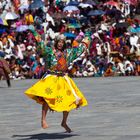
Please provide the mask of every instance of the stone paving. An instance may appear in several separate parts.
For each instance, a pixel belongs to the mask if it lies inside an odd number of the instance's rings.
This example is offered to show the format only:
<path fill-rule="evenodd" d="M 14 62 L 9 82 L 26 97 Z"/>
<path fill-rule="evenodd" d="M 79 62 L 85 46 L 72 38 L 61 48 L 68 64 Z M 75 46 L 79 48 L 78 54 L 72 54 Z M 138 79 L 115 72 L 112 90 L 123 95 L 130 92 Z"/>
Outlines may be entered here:
<path fill-rule="evenodd" d="M 140 77 L 115 77 L 105 78 L 78 78 L 74 80 L 78 86 L 84 93 L 88 101 L 88 106 L 75 110 L 71 111 L 68 121 L 69 126 L 74 130 L 71 134 L 64 133 L 64 129 L 60 125 L 62 117 L 62 113 L 53 112 L 55 113 L 49 112 L 47 120 L 49 125 L 49 129 L 43 130 L 40 126 L 41 106 L 28 98 L 24 95 L 24 91 L 38 80 L 22 80 L 12 81 L 12 87 L 8 89 L 5 81 L 0 81 L 0 140 L 46 140 L 50 139 L 61 140 L 65 139 L 68 140 L 140 140 Z"/>

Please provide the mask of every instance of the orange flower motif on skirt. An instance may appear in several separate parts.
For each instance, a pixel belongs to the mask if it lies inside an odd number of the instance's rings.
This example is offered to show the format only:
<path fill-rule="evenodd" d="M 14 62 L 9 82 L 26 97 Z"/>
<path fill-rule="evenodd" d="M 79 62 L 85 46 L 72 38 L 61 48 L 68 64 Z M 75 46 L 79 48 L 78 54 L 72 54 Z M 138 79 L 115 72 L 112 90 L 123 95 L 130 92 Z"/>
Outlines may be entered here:
<path fill-rule="evenodd" d="M 52 93 L 52 89 L 48 87 L 48 88 L 45 89 L 46 94 L 50 94 L 49 95 Z"/>
<path fill-rule="evenodd" d="M 61 96 L 57 96 L 56 98 L 56 102 L 61 103 L 63 101 L 63 97 Z"/>

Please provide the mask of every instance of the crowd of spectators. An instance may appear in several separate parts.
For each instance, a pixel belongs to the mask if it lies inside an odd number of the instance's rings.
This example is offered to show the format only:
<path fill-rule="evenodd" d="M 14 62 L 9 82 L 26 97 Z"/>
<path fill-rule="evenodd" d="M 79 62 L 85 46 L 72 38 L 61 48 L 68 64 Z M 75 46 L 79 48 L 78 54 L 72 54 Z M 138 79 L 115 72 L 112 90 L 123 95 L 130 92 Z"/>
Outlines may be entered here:
<path fill-rule="evenodd" d="M 70 75 L 74 77 L 93 77 L 106 76 L 136 76 L 140 75 L 140 17 L 139 19 L 140 12 L 138 7 L 140 7 L 140 3 L 135 0 L 131 3 L 127 2 L 127 0 L 113 0 L 109 2 L 105 0 L 93 0 L 65 1 L 59 0 L 53 1 L 45 0 L 47 1 L 36 0 L 32 1 L 26 0 L 2 0 L 0 3 L 0 56 L 7 60 L 10 66 L 11 71 L 10 78 L 15 80 L 20 79 L 35 78 L 37 79 L 42 77 L 46 70 L 45 66 L 45 62 L 43 58 L 42 54 L 38 53 L 36 38 L 37 37 L 32 34 L 31 30 L 35 30 L 40 35 L 43 42 L 46 46 L 52 47 L 56 37 L 60 34 L 64 34 L 66 38 L 67 47 L 77 47 L 86 34 L 90 36 L 92 40 L 86 56 L 81 60 L 75 63 L 73 67 L 69 72 Z M 70 8 L 66 7 L 70 6 Z"/>

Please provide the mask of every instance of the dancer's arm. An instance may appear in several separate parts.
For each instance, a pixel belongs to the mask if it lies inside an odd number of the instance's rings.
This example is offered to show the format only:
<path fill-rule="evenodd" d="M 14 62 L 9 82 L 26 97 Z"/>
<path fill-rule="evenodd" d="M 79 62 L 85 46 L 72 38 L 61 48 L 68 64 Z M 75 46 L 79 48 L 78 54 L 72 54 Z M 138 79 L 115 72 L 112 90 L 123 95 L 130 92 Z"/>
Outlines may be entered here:
<path fill-rule="evenodd" d="M 67 59 L 69 67 L 68 68 L 69 70 L 73 67 L 74 63 L 75 63 L 80 60 L 81 60 L 85 57 L 88 52 L 89 46 L 90 48 L 91 39 L 87 37 L 85 37 L 82 41 L 78 47 L 74 48 L 67 49 L 68 55 Z"/>

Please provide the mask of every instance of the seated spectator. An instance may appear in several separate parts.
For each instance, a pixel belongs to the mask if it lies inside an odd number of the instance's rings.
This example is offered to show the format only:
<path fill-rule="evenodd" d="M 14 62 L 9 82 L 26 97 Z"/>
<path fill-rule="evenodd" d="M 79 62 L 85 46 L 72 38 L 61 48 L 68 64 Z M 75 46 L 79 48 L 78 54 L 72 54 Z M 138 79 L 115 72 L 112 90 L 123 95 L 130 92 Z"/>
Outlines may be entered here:
<path fill-rule="evenodd" d="M 123 55 L 130 54 L 130 48 L 126 45 L 125 44 L 122 48 L 122 53 Z"/>
<path fill-rule="evenodd" d="M 115 64 L 115 68 L 116 68 L 115 72 L 115 76 L 124 76 L 125 74 L 125 72 L 124 67 L 122 62 L 120 62 L 116 61 Z"/>
<path fill-rule="evenodd" d="M 74 77 L 82 77 L 82 73 L 80 68 L 76 63 L 70 71 L 69 74 Z"/>
<path fill-rule="evenodd" d="M 77 67 L 76 71 L 72 74 L 76 77 L 82 77 L 83 76 L 80 68 L 81 67 Z"/>
<path fill-rule="evenodd" d="M 86 64 L 87 77 L 88 76 L 94 76 L 97 72 L 94 65 L 89 61 L 91 60 L 88 60 Z"/>
<path fill-rule="evenodd" d="M 95 76 L 99 77 L 97 76 L 103 76 L 105 71 L 105 65 L 103 63 L 99 63 L 96 67 L 97 74 Z"/>
<path fill-rule="evenodd" d="M 114 74 L 113 65 L 112 63 L 109 63 L 107 69 L 105 71 L 104 75 L 105 77 L 114 76 L 115 72 Z"/>
<path fill-rule="evenodd" d="M 125 72 L 126 77 L 127 76 L 130 76 L 134 73 L 133 72 L 132 68 L 129 63 L 126 65 Z"/>
<path fill-rule="evenodd" d="M 124 58 L 124 63 L 123 61 L 124 65 L 125 75 L 128 76 L 135 74 L 134 73 L 134 67 L 130 61 L 131 60 L 129 60 L 126 58 Z M 130 59 L 130 58 L 129 57 L 129 59 Z"/>
<path fill-rule="evenodd" d="M 135 61 L 136 65 L 136 75 L 140 75 L 140 56 L 138 56 L 136 62 Z"/>
<path fill-rule="evenodd" d="M 45 72 L 44 67 L 40 64 L 42 63 L 39 63 L 34 72 L 34 78 L 36 79 L 40 79 L 43 75 Z"/>

